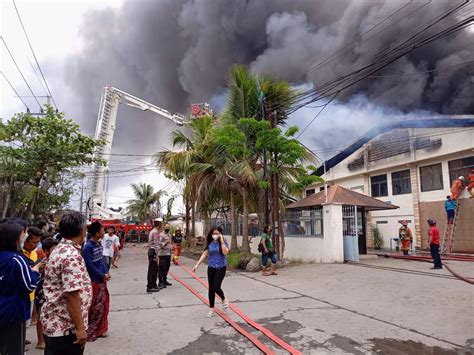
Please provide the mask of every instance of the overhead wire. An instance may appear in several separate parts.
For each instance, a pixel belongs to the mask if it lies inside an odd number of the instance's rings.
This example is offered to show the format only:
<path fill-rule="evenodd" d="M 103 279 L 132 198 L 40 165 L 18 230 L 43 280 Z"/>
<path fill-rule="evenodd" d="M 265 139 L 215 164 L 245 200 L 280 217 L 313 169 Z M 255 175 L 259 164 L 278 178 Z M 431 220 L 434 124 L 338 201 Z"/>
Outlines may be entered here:
<path fill-rule="evenodd" d="M 419 31 L 402 42 L 378 52 L 372 59 L 364 61 L 366 62 L 358 65 L 364 65 L 355 71 L 348 72 L 344 75 L 334 80 L 325 83 L 313 89 L 305 91 L 299 94 L 296 100 L 296 106 L 288 113 L 290 114 L 310 103 L 326 98 L 332 93 L 338 90 L 343 90 L 355 84 L 369 75 L 383 68 L 397 59 L 413 50 L 434 40 L 436 37 L 426 38 L 418 43 L 409 43 L 410 40 L 415 38 L 446 18 L 467 5 L 469 3 L 465 2 L 453 7 L 442 14 L 431 19 L 418 27 Z M 442 31 L 437 34 L 439 38 L 455 32 L 463 27 L 455 27 L 447 29 L 452 31 Z M 364 71 L 370 71 L 365 73 L 359 80 L 354 81 L 355 75 Z M 341 87 L 345 81 L 349 82 L 349 85 Z M 298 102 L 303 102 L 303 104 L 298 104 Z M 406 44 L 405 48 L 402 44 Z"/>
<path fill-rule="evenodd" d="M 13 0 L 14 7 L 16 11 L 19 20 L 29 46 L 39 70 L 45 84 L 48 92 L 56 109 L 58 108 L 45 78 L 42 70 L 35 53 L 32 46 L 28 35 L 25 28 L 21 17 L 15 2 L 15 0 Z"/>
<path fill-rule="evenodd" d="M 28 106 L 25 102 L 20 96 L 14 87 L 8 79 L 3 71 L 1 71 L 1 75 L 2 74 L 4 78 L 12 89 L 16 95 L 21 101 L 28 111 L 30 110 Z"/>
<path fill-rule="evenodd" d="M 39 77 L 39 76 L 36 69 L 35 68 L 29 57 L 27 57 L 28 61 L 29 62 L 32 69 L 37 79 L 40 84 L 40 85 L 45 92 L 47 96 L 49 95 L 44 84 Z"/>
<path fill-rule="evenodd" d="M 0 36 L 0 37 L 12 60 L 20 74 L 28 88 L 35 100 L 38 104 L 41 111 L 42 109 L 42 107 L 36 96 L 28 83 L 21 70 L 18 65 L 9 48 L 6 42 L 5 41 L 3 36 Z"/>
<path fill-rule="evenodd" d="M 322 89 L 312 89 L 305 92 L 304 96 L 299 100 L 303 102 L 295 106 L 289 113 L 292 113 L 310 103 L 326 98 L 328 94 L 347 89 L 349 87 L 354 85 L 364 79 L 368 76 L 382 69 L 396 60 L 415 49 L 432 42 L 436 39 L 442 38 L 458 31 L 468 25 L 471 25 L 473 20 L 468 18 L 435 34 L 425 38 L 420 38 L 418 43 L 408 43 L 404 48 L 400 44 L 381 55 L 376 56 L 377 61 L 371 63 L 367 62 L 364 66 L 333 81 L 325 83 Z M 465 4 L 461 4 L 448 12 L 438 17 L 430 23 L 425 25 L 424 30 L 409 38 L 414 38 L 427 29 L 432 27 L 434 23 L 437 23 L 446 18 L 447 14 L 451 14 Z M 366 71 L 362 76 L 358 77 L 354 75 L 362 72 Z M 344 84 L 345 80 L 349 83 Z M 406 39 L 403 43 L 407 43 Z"/>

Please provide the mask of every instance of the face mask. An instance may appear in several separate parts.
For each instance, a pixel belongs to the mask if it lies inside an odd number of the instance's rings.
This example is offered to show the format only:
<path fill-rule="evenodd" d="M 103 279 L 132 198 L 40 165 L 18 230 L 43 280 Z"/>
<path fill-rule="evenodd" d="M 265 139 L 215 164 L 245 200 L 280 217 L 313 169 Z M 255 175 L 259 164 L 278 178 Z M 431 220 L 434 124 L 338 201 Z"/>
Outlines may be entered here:
<path fill-rule="evenodd" d="M 170 229 L 165 229 L 165 233 L 169 233 Z"/>
<path fill-rule="evenodd" d="M 213 239 L 215 240 L 219 239 L 220 236 L 218 235 L 212 235 Z"/>

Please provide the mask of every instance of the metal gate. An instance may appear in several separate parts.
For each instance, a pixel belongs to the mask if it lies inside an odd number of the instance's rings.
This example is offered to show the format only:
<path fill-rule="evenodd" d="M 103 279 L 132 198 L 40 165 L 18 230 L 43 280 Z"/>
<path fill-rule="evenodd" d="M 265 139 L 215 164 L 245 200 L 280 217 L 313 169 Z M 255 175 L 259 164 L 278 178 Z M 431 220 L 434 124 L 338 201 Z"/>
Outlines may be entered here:
<path fill-rule="evenodd" d="M 344 258 L 345 261 L 359 261 L 358 234 L 359 228 L 357 218 L 357 206 L 343 206 L 342 220 L 343 224 L 343 236 Z"/>

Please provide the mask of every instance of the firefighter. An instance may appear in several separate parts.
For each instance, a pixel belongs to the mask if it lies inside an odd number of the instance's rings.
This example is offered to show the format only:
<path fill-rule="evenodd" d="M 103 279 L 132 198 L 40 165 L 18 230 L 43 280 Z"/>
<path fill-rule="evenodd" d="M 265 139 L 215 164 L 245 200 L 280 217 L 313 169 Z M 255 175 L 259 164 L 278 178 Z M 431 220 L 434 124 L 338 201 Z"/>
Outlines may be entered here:
<path fill-rule="evenodd" d="M 452 200 L 456 201 L 459 197 L 461 195 L 462 191 L 464 188 L 464 178 L 463 176 L 459 176 L 458 178 L 453 181 L 451 188 L 451 196 Z"/>
<path fill-rule="evenodd" d="M 470 198 L 474 198 L 474 169 L 472 169 L 470 174 L 468 176 L 469 185 L 467 186 L 467 190 L 471 196 L 470 197 Z"/>
<path fill-rule="evenodd" d="M 175 265 L 179 265 L 179 259 L 181 252 L 181 245 L 183 238 L 181 231 L 182 230 L 178 227 L 175 231 L 175 232 L 172 238 L 174 250 L 173 258 L 173 262 Z"/>
<path fill-rule="evenodd" d="M 409 249 L 410 251 L 410 247 L 413 237 L 412 239 L 412 234 L 411 230 L 408 226 L 408 220 L 404 220 L 400 222 L 402 225 L 399 230 L 399 239 L 401 243 L 401 249 L 403 253 L 403 255 L 408 255 Z"/>

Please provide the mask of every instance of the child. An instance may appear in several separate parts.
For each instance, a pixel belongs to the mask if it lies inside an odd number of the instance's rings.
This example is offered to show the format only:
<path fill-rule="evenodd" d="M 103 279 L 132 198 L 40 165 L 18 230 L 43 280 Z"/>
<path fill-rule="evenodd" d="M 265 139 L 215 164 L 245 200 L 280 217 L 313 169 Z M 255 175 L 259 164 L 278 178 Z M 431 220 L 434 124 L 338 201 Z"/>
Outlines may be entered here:
<path fill-rule="evenodd" d="M 435 220 L 431 218 L 427 221 L 430 227 L 428 233 L 430 249 L 432 258 L 433 258 L 434 266 L 430 269 L 442 269 L 442 264 L 439 252 L 440 243 L 439 230 L 436 225 L 436 220 Z"/>

